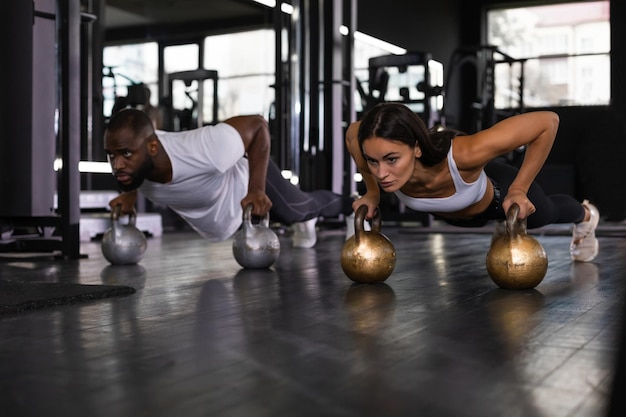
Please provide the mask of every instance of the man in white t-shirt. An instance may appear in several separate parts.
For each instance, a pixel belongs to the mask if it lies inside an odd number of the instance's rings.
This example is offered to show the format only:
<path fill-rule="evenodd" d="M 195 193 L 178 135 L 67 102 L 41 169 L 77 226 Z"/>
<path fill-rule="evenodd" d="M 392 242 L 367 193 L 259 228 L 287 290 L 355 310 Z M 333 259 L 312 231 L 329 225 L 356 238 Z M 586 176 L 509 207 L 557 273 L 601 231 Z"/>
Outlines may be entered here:
<path fill-rule="evenodd" d="M 111 207 L 120 204 L 122 215 L 134 212 L 138 189 L 151 201 L 169 207 L 186 221 L 203 237 L 216 241 L 227 239 L 235 233 L 242 222 L 243 206 L 253 204 L 252 216 L 264 217 L 269 211 L 271 220 L 294 226 L 293 243 L 295 247 L 312 247 L 316 242 L 315 223 L 319 217 L 335 217 L 341 214 L 352 214 L 352 199 L 326 190 L 304 192 L 283 178 L 278 167 L 270 158 L 270 135 L 267 122 L 260 116 L 236 116 L 216 125 L 180 132 L 155 131 L 150 119 L 144 112 L 134 109 L 125 109 L 115 114 L 108 124 L 104 139 L 106 152 L 117 182 L 123 192 L 110 202 Z"/>

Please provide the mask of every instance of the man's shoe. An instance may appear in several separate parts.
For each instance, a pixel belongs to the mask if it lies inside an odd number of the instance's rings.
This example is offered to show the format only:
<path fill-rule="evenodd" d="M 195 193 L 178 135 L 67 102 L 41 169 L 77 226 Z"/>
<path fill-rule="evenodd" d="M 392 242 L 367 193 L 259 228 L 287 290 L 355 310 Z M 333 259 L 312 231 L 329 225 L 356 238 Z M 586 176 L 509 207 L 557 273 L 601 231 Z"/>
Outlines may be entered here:
<path fill-rule="evenodd" d="M 302 248 L 312 248 L 316 243 L 316 229 L 317 217 L 316 217 L 304 222 L 294 223 L 293 228 L 294 232 L 292 238 L 293 247 Z"/>

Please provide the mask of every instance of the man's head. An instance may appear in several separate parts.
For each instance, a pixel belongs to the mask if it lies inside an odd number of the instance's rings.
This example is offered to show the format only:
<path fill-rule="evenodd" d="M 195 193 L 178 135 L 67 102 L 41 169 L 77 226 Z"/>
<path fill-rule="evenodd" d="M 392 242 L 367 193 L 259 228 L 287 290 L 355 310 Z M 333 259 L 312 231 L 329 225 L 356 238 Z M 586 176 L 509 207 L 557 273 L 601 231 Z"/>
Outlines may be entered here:
<path fill-rule="evenodd" d="M 108 124 L 104 137 L 104 148 L 112 168 L 113 173 L 121 190 L 128 191 L 138 188 L 149 175 L 154 168 L 153 159 L 157 148 L 156 144 L 157 140 L 150 117 L 142 111 L 134 109 L 125 109 L 115 114 Z"/>

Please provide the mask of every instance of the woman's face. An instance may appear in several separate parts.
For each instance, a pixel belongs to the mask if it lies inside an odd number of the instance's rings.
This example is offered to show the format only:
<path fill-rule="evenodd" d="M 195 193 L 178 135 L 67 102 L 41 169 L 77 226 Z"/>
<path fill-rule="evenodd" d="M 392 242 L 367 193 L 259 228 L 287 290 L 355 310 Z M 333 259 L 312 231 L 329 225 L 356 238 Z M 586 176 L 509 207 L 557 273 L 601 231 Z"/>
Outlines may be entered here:
<path fill-rule="evenodd" d="M 418 146 L 413 148 L 405 143 L 398 141 L 376 137 L 372 137 L 365 140 L 362 145 L 363 155 L 371 172 L 385 192 L 393 192 L 398 190 L 409 181 L 414 171 L 416 158 L 420 156 L 421 152 Z"/>

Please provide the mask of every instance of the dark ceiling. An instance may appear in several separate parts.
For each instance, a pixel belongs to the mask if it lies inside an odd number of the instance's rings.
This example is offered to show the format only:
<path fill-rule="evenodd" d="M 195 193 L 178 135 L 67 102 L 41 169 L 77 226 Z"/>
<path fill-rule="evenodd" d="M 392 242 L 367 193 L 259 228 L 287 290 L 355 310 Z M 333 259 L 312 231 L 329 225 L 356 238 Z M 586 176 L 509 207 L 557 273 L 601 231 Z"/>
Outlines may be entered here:
<path fill-rule="evenodd" d="M 118 30 L 123 28 L 165 25 L 178 25 L 186 23 L 217 21 L 244 21 L 262 18 L 267 12 L 267 7 L 250 0 L 105 0 L 105 16 L 104 20 L 106 29 L 113 29 Z"/>

